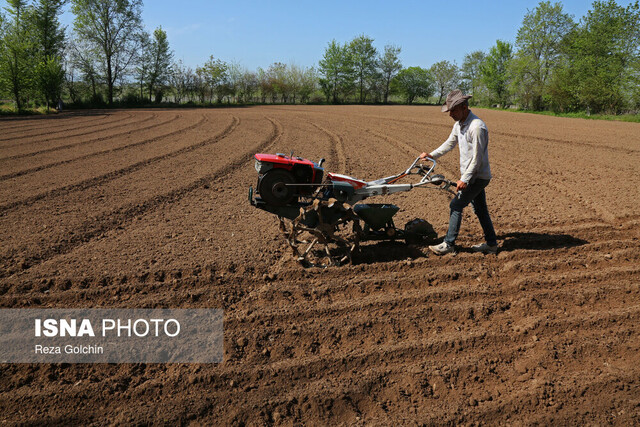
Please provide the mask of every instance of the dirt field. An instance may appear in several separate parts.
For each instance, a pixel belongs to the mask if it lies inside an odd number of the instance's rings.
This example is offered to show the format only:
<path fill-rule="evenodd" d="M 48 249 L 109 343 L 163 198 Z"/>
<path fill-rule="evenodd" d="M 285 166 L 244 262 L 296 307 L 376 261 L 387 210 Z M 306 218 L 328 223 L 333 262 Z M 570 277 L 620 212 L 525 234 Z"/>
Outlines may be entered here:
<path fill-rule="evenodd" d="M 422 151 L 434 150 L 449 134 L 453 121 L 434 107 L 275 106 L 231 109 L 94 111 L 0 121 L 0 307 L 224 308 L 225 361 L 216 365 L 164 364 L 0 365 L 0 423 L 191 423 L 235 425 L 354 424 L 640 424 L 640 149 L 640 124 L 569 119 L 476 109 L 489 127 L 493 180 L 486 193 L 501 248 L 497 257 L 472 254 L 467 247 L 482 241 L 482 231 L 470 207 L 465 212 L 457 256 L 435 257 L 424 247 L 408 247 L 400 243 L 369 244 L 354 265 L 306 270 L 293 262 L 273 216 L 248 205 L 248 186 L 255 185 L 254 152 L 290 152 L 315 160 L 326 157 L 325 169 L 369 180 L 400 172 Z M 448 197 L 442 192 L 418 189 L 382 199 L 402 207 L 395 220 L 399 226 L 416 217 L 430 221 L 442 237 L 448 221 Z M 457 149 L 439 162 L 438 171 L 453 179 L 459 178 Z"/>

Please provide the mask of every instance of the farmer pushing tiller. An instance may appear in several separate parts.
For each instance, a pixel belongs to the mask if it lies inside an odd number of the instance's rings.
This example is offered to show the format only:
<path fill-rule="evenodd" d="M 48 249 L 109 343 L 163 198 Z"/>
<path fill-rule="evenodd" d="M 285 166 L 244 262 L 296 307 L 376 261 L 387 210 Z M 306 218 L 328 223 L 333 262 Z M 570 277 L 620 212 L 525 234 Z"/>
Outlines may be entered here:
<path fill-rule="evenodd" d="M 255 165 L 258 175 L 257 192 L 260 197 L 254 197 L 252 187 L 249 193 L 249 201 L 256 207 L 277 215 L 280 222 L 280 228 L 293 251 L 295 258 L 305 266 L 325 267 L 350 262 L 352 254 L 358 250 L 360 240 L 389 240 L 402 239 L 411 244 L 436 238 L 433 228 L 426 220 L 416 219 L 407 223 L 403 229 L 395 228 L 393 217 L 400 208 L 391 204 L 360 203 L 370 197 L 408 191 L 414 188 L 435 188 L 455 194 L 456 183 L 446 179 L 443 175 L 432 174 L 437 162 L 432 159 L 423 160 L 430 162 L 430 167 L 422 163 L 423 159 L 417 157 L 406 170 L 395 175 L 368 182 L 344 175 L 329 172 L 324 180 L 323 158 L 318 163 L 292 155 L 276 154 L 255 154 Z M 419 182 L 403 184 L 397 182 L 406 176 L 420 176 Z"/>

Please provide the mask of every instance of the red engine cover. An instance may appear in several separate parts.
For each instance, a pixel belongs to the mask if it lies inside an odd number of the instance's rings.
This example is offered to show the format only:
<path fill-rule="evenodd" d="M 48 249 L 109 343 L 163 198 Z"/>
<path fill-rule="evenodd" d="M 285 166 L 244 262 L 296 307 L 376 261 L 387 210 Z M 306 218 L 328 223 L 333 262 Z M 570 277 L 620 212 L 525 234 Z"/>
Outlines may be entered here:
<path fill-rule="evenodd" d="M 292 157 L 279 154 L 269 154 L 259 153 L 254 155 L 257 161 L 271 163 L 281 165 L 280 167 L 290 170 L 295 164 L 299 164 L 311 167 L 313 169 L 315 169 L 316 165 L 315 163 L 309 160 L 298 157 Z"/>

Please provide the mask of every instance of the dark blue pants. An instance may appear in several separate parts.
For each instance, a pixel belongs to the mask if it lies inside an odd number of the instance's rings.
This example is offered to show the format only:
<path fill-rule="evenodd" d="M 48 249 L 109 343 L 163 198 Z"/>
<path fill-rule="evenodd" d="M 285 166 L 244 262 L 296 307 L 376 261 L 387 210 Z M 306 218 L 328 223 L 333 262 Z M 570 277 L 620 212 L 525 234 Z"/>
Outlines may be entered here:
<path fill-rule="evenodd" d="M 470 202 L 482 227 L 487 244 L 493 246 L 497 245 L 497 239 L 489 213 L 486 202 L 485 188 L 491 180 L 477 179 L 469 185 L 465 189 L 459 192 L 450 203 L 450 218 L 448 231 L 444 241 L 453 246 L 459 234 L 462 218 L 462 211 Z"/>

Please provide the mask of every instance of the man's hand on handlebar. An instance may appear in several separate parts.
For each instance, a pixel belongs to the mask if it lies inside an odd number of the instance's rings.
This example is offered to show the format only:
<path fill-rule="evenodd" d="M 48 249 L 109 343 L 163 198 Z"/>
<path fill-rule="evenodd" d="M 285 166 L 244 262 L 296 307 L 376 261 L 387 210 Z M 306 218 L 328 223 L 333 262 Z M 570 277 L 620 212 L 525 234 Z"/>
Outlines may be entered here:
<path fill-rule="evenodd" d="M 421 153 L 420 156 L 419 156 L 421 160 L 429 159 L 430 160 L 434 160 L 429 154 L 425 152 Z"/>
<path fill-rule="evenodd" d="M 465 189 L 466 187 L 467 189 L 467 183 L 461 180 L 458 180 L 457 183 L 456 191 L 460 191 Z"/>

